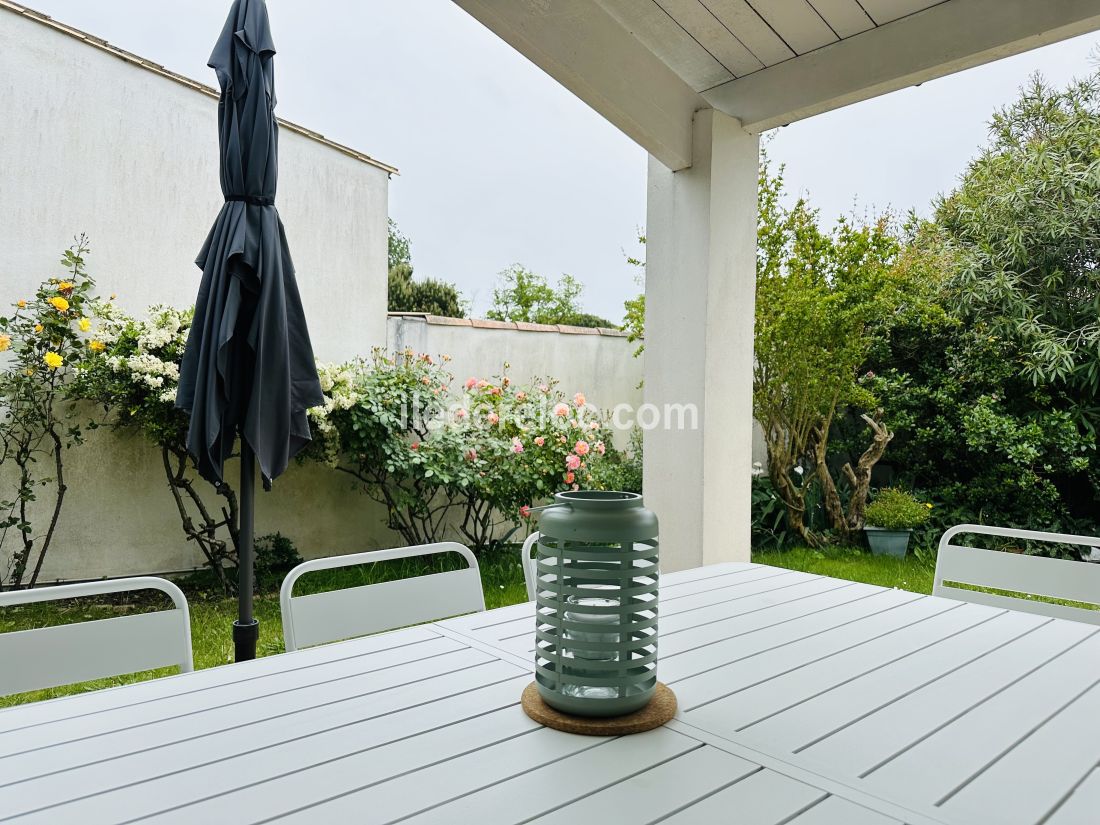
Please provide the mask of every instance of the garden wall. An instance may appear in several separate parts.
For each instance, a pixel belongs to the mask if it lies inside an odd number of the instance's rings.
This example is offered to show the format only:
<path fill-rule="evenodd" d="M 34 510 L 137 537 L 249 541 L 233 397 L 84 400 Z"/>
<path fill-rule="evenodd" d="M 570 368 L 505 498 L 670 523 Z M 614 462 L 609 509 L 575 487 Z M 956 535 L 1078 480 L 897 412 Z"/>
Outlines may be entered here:
<path fill-rule="evenodd" d="M 159 451 L 142 439 L 102 429 L 89 433 L 88 443 L 68 453 L 69 489 L 55 544 L 49 555 L 41 582 L 192 570 L 203 562 L 197 549 L 184 541 L 177 512 L 167 485 Z M 506 359 L 511 363 L 510 373 L 517 382 L 544 375 L 558 377 L 568 392 L 582 391 L 599 407 L 640 403 L 641 360 L 630 357 L 634 347 L 619 333 L 578 333 L 574 329 L 530 331 L 488 322 L 397 315 L 389 317 L 389 345 L 399 348 L 412 347 L 416 351 L 451 355 L 456 378 L 497 375 Z M 258 534 L 279 531 L 293 539 L 306 558 L 402 545 L 401 538 L 384 527 L 384 510 L 350 487 L 350 478 L 327 467 L 312 462 L 292 465 L 270 493 L 258 493 L 256 524 Z M 237 466 L 228 467 L 228 478 L 237 478 Z"/>
<path fill-rule="evenodd" d="M 217 95 L 213 90 L 61 24 L 0 0 L 0 306 L 29 295 L 42 279 L 59 274 L 57 261 L 76 233 L 89 233 L 92 251 L 87 262 L 102 295 L 115 293 L 124 309 L 138 314 L 155 302 L 188 307 L 194 300 L 201 273 L 193 262 L 223 201 L 218 182 Z M 316 353 L 326 360 L 344 360 L 386 341 L 386 257 L 388 179 L 392 168 L 293 124 L 282 124 L 278 204 L 286 227 Z M 101 430 L 90 434 L 87 444 L 70 455 L 68 496 L 57 540 L 46 565 L 44 581 L 190 569 L 200 562 L 197 552 L 184 542 L 157 450 L 138 440 Z M 311 552 L 348 552 L 387 543 L 378 512 L 336 474 L 318 466 L 292 467 L 273 493 L 260 496 L 257 518 L 260 533 L 283 529 Z"/>
<path fill-rule="evenodd" d="M 27 293 L 46 276 L 57 274 L 57 259 L 76 233 L 87 232 L 91 242 L 89 269 L 104 296 L 115 292 L 122 307 L 136 313 L 155 302 L 183 306 L 193 303 L 201 273 L 193 262 L 222 203 L 218 174 L 217 99 L 213 90 L 55 22 L 0 1 L 0 300 L 6 304 Z M 278 199 L 318 357 L 338 361 L 385 341 L 387 204 L 390 167 L 289 123 L 282 128 Z"/>
<path fill-rule="evenodd" d="M 460 383 L 471 377 L 490 379 L 501 373 L 505 363 L 509 364 L 508 374 L 514 382 L 523 383 L 546 378 L 555 378 L 568 397 L 582 391 L 590 403 L 608 410 L 621 403 L 636 409 L 642 402 L 643 360 L 632 356 L 638 345 L 628 341 L 625 334 L 619 330 L 450 318 L 423 314 L 395 313 L 389 317 L 387 344 L 393 351 L 409 347 L 419 353 L 452 356 L 447 368 Z M 628 442 L 628 429 L 619 427 L 616 434 L 617 447 L 625 447 Z"/>

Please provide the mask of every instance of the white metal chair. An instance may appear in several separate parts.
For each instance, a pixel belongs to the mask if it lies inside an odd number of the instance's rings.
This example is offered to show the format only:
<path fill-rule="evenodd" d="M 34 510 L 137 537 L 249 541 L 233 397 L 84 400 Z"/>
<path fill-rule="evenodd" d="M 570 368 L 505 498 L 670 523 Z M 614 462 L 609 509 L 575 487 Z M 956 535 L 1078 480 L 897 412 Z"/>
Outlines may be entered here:
<path fill-rule="evenodd" d="M 288 573 L 281 587 L 280 599 L 285 645 L 288 652 L 304 647 L 385 631 L 462 614 L 486 610 L 478 563 L 472 551 L 455 541 L 317 559 L 300 564 Z M 306 573 L 385 561 L 451 552 L 460 554 L 468 563 L 468 568 L 295 597 L 291 594 L 296 581 Z"/>
<path fill-rule="evenodd" d="M 176 585 L 157 577 L 135 577 L 0 593 L 0 608 L 57 600 L 150 589 L 163 592 L 172 599 L 175 608 L 153 612 L 0 634 L 0 696 L 176 665 L 183 673 L 193 670 L 189 609 L 184 595 Z"/>
<path fill-rule="evenodd" d="M 960 584 L 1100 606 L 1100 564 L 995 551 L 952 544 L 952 539 L 961 534 L 985 535 L 1024 540 L 1100 547 L 1100 538 L 967 524 L 951 527 L 940 540 L 932 594 L 964 601 L 1100 625 L 1100 611 L 1012 596 L 982 592 L 953 586 Z"/>
<path fill-rule="evenodd" d="M 534 532 L 527 537 L 521 548 L 521 562 L 528 596 L 530 601 L 534 601 L 536 597 L 536 589 L 537 573 L 536 569 L 537 553 L 537 543 L 540 536 L 540 532 Z"/>

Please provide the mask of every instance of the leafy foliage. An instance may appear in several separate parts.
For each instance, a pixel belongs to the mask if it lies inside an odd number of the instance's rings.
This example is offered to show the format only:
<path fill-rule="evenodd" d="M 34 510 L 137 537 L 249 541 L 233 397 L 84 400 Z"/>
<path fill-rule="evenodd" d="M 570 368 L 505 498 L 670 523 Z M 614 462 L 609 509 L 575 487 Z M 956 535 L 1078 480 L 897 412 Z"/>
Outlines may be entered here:
<path fill-rule="evenodd" d="M 916 528 L 928 521 L 932 505 L 918 501 L 912 494 L 897 488 L 887 488 L 878 492 L 866 511 L 866 525 L 893 531 L 908 530 Z"/>
<path fill-rule="evenodd" d="M 452 390 L 454 380 L 444 367 L 448 360 L 406 350 L 393 355 L 377 349 L 370 359 L 320 368 L 327 404 L 310 412 L 318 435 L 311 449 L 339 470 L 353 477 L 366 494 L 386 507 L 389 526 L 411 544 L 427 543 L 455 535 L 478 549 L 489 547 L 508 523 L 518 527 L 524 517 L 521 509 L 570 486 L 596 483 L 595 469 L 608 454 L 608 432 L 601 416 L 587 406 L 581 393 L 568 400 L 551 380 L 531 386 L 514 384 L 506 372 L 492 380 L 469 378 L 461 391 Z"/>
<path fill-rule="evenodd" d="M 402 265 L 411 266 L 412 261 L 411 254 L 411 240 L 401 232 L 397 224 L 393 219 L 388 218 L 388 270 L 392 270 L 396 267 Z"/>
<path fill-rule="evenodd" d="M 286 573 L 303 561 L 293 541 L 279 532 L 256 537 L 254 544 L 255 556 L 254 560 L 255 588 L 258 593 L 278 588 Z"/>
<path fill-rule="evenodd" d="M 392 312 L 420 312 L 449 317 L 466 317 L 466 308 L 462 298 L 454 284 L 431 279 L 413 280 L 413 267 L 406 263 L 400 263 L 390 268 L 388 275 L 388 309 Z"/>
<path fill-rule="evenodd" d="M 12 315 L 0 317 L 0 399 L 0 465 L 14 465 L 13 489 L 0 491 L 0 549 L 8 562 L 6 571 L 0 571 L 0 587 L 15 589 L 36 584 L 60 518 L 67 488 L 64 472 L 65 448 L 82 443 L 82 430 L 75 421 L 75 406 L 66 402 L 66 386 L 89 353 L 99 348 L 99 342 L 91 336 L 92 320 L 86 316 L 95 282 L 86 273 L 85 258 L 89 250 L 87 238 L 81 234 L 59 261 L 67 273 L 41 283 L 32 298 L 17 300 Z M 39 506 L 47 507 L 46 528 L 34 526 Z M 42 506 L 38 504 L 40 492 L 47 496 Z"/>
<path fill-rule="evenodd" d="M 160 305 L 149 308 L 146 320 L 134 319 L 109 302 L 97 302 L 95 311 L 101 320 L 100 342 L 103 348 L 87 361 L 72 390 L 73 396 L 101 405 L 113 428 L 136 431 L 160 449 L 162 463 L 185 536 L 203 551 L 207 564 L 227 594 L 235 591 L 238 544 L 238 501 L 234 490 L 228 482 L 214 488 L 198 476 L 185 444 L 189 421 L 187 414 L 175 406 L 181 364 L 194 312 Z M 211 495 L 221 498 L 220 508 L 211 504 Z"/>
<path fill-rule="evenodd" d="M 1096 76 L 1056 91 L 1036 78 L 1023 90 L 1019 99 L 993 117 L 991 144 L 970 164 L 957 189 L 938 203 L 934 222 L 918 228 L 905 255 L 936 289 L 943 312 L 904 317 L 869 361 L 870 385 L 902 434 L 894 449 L 898 479 L 910 487 L 929 491 L 938 504 L 932 520 L 941 528 L 953 520 L 1067 532 L 1095 532 L 1100 494 L 1100 465 L 1097 455 L 1100 287 L 1097 253 L 1100 223 L 1100 87 Z"/>
<path fill-rule="evenodd" d="M 815 482 L 820 487 L 829 524 L 839 539 L 848 540 L 861 529 L 872 469 L 893 436 L 882 420 L 876 397 L 861 379 L 861 369 L 876 340 L 884 336 L 908 302 L 920 294 L 905 268 L 895 266 L 900 246 L 886 219 L 859 226 L 843 218 L 831 232 L 820 229 L 816 212 L 801 198 L 790 208 L 782 206 L 783 184 L 782 169 L 774 175 L 764 154 L 760 174 L 754 377 L 754 414 L 763 429 L 772 484 L 786 506 L 789 526 L 806 544 L 819 545 L 825 538 L 808 526 L 806 494 Z M 845 508 L 829 462 L 829 439 L 835 423 L 845 410 L 858 411 L 872 434 L 871 442 L 853 466 L 849 461 L 841 469 L 850 494 Z"/>
<path fill-rule="evenodd" d="M 627 334 L 629 342 L 638 344 L 634 351 L 634 357 L 640 357 L 644 350 L 644 337 L 646 301 L 644 287 L 645 260 L 636 256 L 627 255 L 627 263 L 636 268 L 638 273 L 636 280 L 644 289 L 636 296 L 624 302 L 625 315 L 622 328 Z M 647 242 L 647 237 L 643 231 L 637 236 L 638 243 L 644 247 Z"/>
<path fill-rule="evenodd" d="M 556 285 L 551 285 L 545 277 L 531 271 L 517 263 L 500 273 L 498 286 L 493 290 L 493 306 L 486 314 L 489 319 L 504 321 L 614 328 L 614 324 L 603 318 L 581 311 L 579 301 L 584 288 L 582 284 L 568 274 L 562 275 Z"/>

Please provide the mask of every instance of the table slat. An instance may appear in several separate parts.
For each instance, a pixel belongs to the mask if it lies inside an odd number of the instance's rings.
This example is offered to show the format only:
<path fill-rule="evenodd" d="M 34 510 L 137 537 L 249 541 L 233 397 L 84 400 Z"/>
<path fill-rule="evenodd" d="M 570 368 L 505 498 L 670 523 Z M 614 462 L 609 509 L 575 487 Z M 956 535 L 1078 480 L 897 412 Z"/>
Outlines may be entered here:
<path fill-rule="evenodd" d="M 1055 812 L 1045 825 L 1095 825 L 1097 817 L 1097 811 L 1100 811 L 1100 766 L 1096 767 Z"/>
<path fill-rule="evenodd" d="M 810 809 L 828 796 L 826 792 L 767 769 L 761 769 L 738 781 L 733 776 L 724 788 L 711 796 L 663 821 L 663 825 L 696 825 L 734 821 L 759 825 L 772 825 L 789 822 L 791 818 Z M 829 821 L 831 825 L 848 825 L 843 820 L 836 819 Z"/>
<path fill-rule="evenodd" d="M 696 804 L 724 787 L 761 771 L 760 767 L 745 760 L 711 747 L 702 747 L 684 754 L 552 811 L 531 821 L 543 825 L 565 822 L 588 823 L 644 823 L 658 821 L 690 805 L 694 810 Z M 789 780 L 792 785 L 803 788 L 799 783 Z"/>

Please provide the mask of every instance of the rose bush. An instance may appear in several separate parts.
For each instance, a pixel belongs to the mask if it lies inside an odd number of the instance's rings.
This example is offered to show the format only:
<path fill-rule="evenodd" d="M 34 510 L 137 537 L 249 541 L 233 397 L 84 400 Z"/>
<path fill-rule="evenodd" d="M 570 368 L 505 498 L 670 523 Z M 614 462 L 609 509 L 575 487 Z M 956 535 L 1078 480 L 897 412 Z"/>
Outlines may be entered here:
<path fill-rule="evenodd" d="M 0 556 L 7 561 L 7 571 L 0 571 L 0 588 L 34 587 L 54 536 L 67 489 L 64 471 L 65 448 L 81 443 L 82 433 L 76 422 L 74 404 L 66 403 L 66 387 L 81 362 L 101 345 L 92 333 L 92 321 L 86 316 L 95 282 L 86 273 L 84 256 L 89 252 L 86 238 L 81 236 L 60 260 L 66 274 L 43 281 L 33 295 L 17 300 L 10 315 L 0 317 L 0 463 L 15 467 L 14 475 L 4 477 L 5 488 L 0 489 Z M 49 510 L 45 529 L 35 527 L 36 502 Z"/>
<path fill-rule="evenodd" d="M 235 492 L 229 483 L 214 487 L 198 477 L 186 448 L 188 415 L 175 407 L 180 368 L 193 313 L 191 309 L 182 310 L 160 305 L 150 307 L 145 320 L 133 318 L 109 301 L 97 301 L 93 309 L 100 322 L 92 356 L 85 361 L 71 391 L 74 396 L 101 405 L 113 427 L 138 432 L 160 449 L 163 467 L 185 536 L 199 547 L 225 592 L 234 593 L 236 582 L 238 506 Z M 211 495 L 221 498 L 219 507 L 211 504 Z"/>
<path fill-rule="evenodd" d="M 376 350 L 370 359 L 319 368 L 327 402 L 310 413 L 316 434 L 312 454 L 355 478 L 365 493 L 386 507 L 389 526 L 411 544 L 439 541 L 453 535 L 480 549 L 490 546 L 509 525 L 517 529 L 526 517 L 526 507 L 565 489 L 599 485 L 594 471 L 613 454 L 605 418 L 587 403 L 582 392 L 567 396 L 552 379 L 519 385 L 505 372 L 491 379 L 471 377 L 458 387 L 445 366 L 450 359 L 405 351 L 395 354 Z"/>

